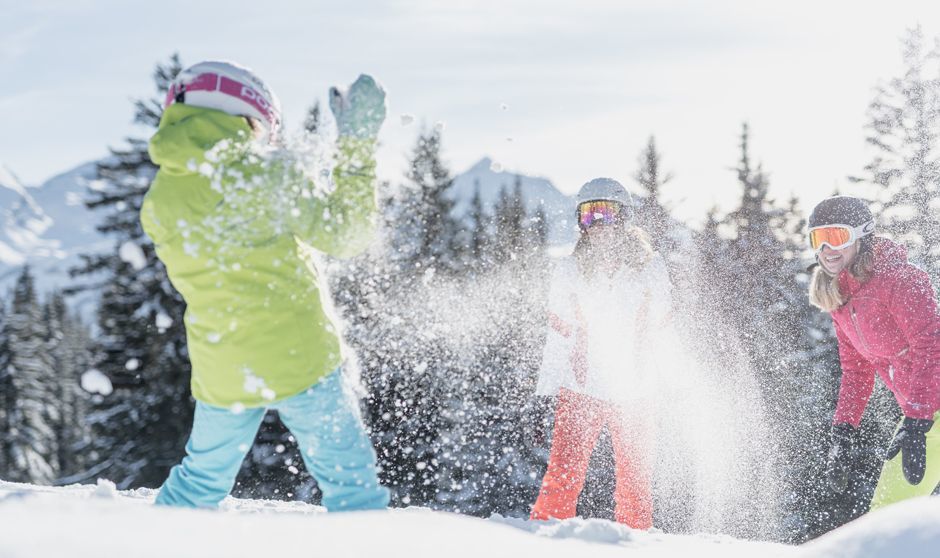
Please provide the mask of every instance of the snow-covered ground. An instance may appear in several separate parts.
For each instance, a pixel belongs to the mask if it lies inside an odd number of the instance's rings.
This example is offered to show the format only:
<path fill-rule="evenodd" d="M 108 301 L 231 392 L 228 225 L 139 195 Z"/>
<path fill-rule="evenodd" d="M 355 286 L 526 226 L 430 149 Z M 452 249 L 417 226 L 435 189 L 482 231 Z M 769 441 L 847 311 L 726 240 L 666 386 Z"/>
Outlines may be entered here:
<path fill-rule="evenodd" d="M 0 482 L 0 558 L 47 557 L 214 557 L 321 556 L 330 558 L 388 556 L 432 556 L 490 558 L 502 556 L 542 558 L 596 556 L 667 557 L 776 557 L 911 558 L 940 556 L 940 498 L 923 498 L 876 512 L 802 547 L 792 547 L 773 543 L 744 541 L 716 535 L 680 535 L 635 531 L 604 520 L 580 520 L 536 522 L 496 517 L 486 520 L 417 508 L 376 512 L 328 514 L 321 508 L 300 503 L 227 499 L 219 511 L 168 509 L 151 506 L 154 490 L 117 491 L 111 483 L 101 480 L 97 486 L 44 487 Z"/>

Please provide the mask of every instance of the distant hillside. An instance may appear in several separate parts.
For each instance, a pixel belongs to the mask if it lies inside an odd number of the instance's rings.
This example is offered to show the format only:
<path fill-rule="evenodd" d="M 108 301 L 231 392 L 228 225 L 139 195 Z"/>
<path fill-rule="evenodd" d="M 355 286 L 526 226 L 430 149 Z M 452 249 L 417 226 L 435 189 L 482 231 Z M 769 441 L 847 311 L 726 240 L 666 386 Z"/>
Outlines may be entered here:
<path fill-rule="evenodd" d="M 20 182 L 14 173 L 4 166 L 0 166 L 0 231 L 0 265 L 18 267 L 26 263 L 30 254 L 55 254 L 57 243 L 45 240 L 42 236 L 51 225 L 51 220 L 44 212 L 40 205 Z"/>
<path fill-rule="evenodd" d="M 549 244 L 555 245 L 573 242 L 577 234 L 577 228 L 573 216 L 575 208 L 574 199 L 561 193 L 550 181 L 544 178 L 524 175 L 518 175 L 521 180 L 523 198 L 529 215 L 533 214 L 540 205 L 544 208 L 549 224 Z M 459 216 L 466 216 L 469 212 L 470 204 L 477 186 L 479 188 L 483 205 L 487 212 L 492 212 L 502 189 L 512 190 L 517 174 L 499 169 L 494 171 L 494 163 L 488 158 L 484 158 L 467 170 L 456 176 L 449 195 L 456 203 L 453 213 Z"/>
<path fill-rule="evenodd" d="M 73 283 L 68 274 L 69 268 L 80 264 L 80 254 L 110 250 L 113 241 L 102 235 L 95 228 L 100 217 L 85 207 L 83 201 L 89 186 L 95 178 L 95 162 L 90 162 L 58 175 L 35 187 L 23 185 L 8 168 L 0 165 L 0 292 L 5 291 L 11 286 L 23 265 L 29 265 L 36 277 L 37 287 L 40 293 L 63 288 Z"/>

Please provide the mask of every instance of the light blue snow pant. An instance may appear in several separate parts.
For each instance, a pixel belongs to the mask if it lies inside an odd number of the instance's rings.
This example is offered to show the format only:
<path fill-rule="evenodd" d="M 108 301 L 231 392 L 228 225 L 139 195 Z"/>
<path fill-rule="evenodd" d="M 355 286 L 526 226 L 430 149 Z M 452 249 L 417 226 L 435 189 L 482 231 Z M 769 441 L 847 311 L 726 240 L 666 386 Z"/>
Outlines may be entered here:
<path fill-rule="evenodd" d="M 322 494 L 322 503 L 329 511 L 347 511 L 386 508 L 389 501 L 389 491 L 378 483 L 376 467 L 376 456 L 365 430 L 354 399 L 343 386 L 342 372 L 338 369 L 304 392 L 269 406 L 278 411 L 282 421 L 296 439 L 307 468 L 317 482 Z M 237 413 L 197 401 L 192 431 L 186 447 L 186 455 L 180 464 L 172 468 L 155 501 L 157 505 L 192 507 L 214 507 L 231 492 L 243 460 L 250 448 L 265 414 L 266 408 L 249 408 Z"/>

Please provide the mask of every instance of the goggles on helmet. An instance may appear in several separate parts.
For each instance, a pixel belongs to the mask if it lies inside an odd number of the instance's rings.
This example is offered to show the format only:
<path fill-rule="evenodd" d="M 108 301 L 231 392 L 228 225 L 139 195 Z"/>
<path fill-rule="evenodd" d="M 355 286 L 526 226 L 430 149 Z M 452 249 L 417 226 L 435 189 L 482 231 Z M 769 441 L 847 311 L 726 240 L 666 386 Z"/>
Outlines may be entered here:
<path fill-rule="evenodd" d="M 246 116 L 255 118 L 261 122 L 273 136 L 281 125 L 278 110 L 268 99 L 264 94 L 250 85 L 227 76 L 211 72 L 206 72 L 200 74 L 187 83 L 175 82 L 170 85 L 164 103 L 164 109 L 175 102 L 186 103 L 186 94 L 195 92 L 216 93 L 232 99 L 228 102 L 222 101 L 226 106 L 231 105 L 232 109 L 227 110 L 219 106 L 210 106 L 233 114 L 237 113 Z"/>
<path fill-rule="evenodd" d="M 812 249 L 817 253 L 821 250 L 823 246 L 828 246 L 834 250 L 840 250 L 852 245 L 857 240 L 874 232 L 874 221 L 870 221 L 858 227 L 853 227 L 849 225 L 835 224 L 820 226 L 809 229 L 808 234 L 809 242 Z"/>
<path fill-rule="evenodd" d="M 613 200 L 593 200 L 580 203 L 577 207 L 577 213 L 579 226 L 583 231 L 596 224 L 610 225 L 622 220 L 623 207 L 621 203 Z"/>

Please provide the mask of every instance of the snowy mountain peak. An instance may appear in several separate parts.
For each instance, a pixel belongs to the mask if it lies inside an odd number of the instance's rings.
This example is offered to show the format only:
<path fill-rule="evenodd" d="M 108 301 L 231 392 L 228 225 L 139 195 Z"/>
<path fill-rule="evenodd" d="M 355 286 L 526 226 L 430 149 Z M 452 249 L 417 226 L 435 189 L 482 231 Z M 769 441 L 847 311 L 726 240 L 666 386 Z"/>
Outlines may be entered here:
<path fill-rule="evenodd" d="M 8 167 L 0 164 L 0 280 L 11 281 L 20 266 L 27 264 L 31 265 L 40 289 L 45 290 L 69 284 L 68 268 L 79 264 L 79 254 L 96 251 L 105 245 L 106 240 L 94 229 L 98 218 L 83 205 L 87 182 L 95 176 L 96 163 L 88 163 L 58 175 L 36 187 L 24 186 Z"/>
<path fill-rule="evenodd" d="M 0 162 L 0 187 L 6 188 L 14 191 L 18 193 L 24 193 L 24 187 L 21 183 L 16 175 L 4 164 Z"/>
<path fill-rule="evenodd" d="M 494 162 L 489 156 L 485 156 L 463 174 L 471 174 L 487 172 L 493 170 Z"/>
<path fill-rule="evenodd" d="M 545 212 L 549 225 L 549 244 L 565 244 L 573 241 L 577 233 L 572 217 L 574 209 L 574 199 L 562 193 L 546 178 L 522 174 L 504 169 L 502 165 L 488 157 L 484 157 L 464 172 L 456 176 L 450 190 L 450 196 L 455 201 L 454 214 L 462 217 L 469 213 L 470 203 L 478 188 L 484 210 L 491 213 L 504 189 L 511 191 L 514 187 L 516 180 L 519 180 L 522 197 L 528 213 L 533 214 L 539 207 Z"/>
<path fill-rule="evenodd" d="M 51 224 L 49 218 L 12 171 L 7 166 L 0 164 L 0 228 L 0 271 L 4 265 L 17 266 L 26 263 L 28 254 L 35 250 L 46 248 L 40 237 Z"/>

